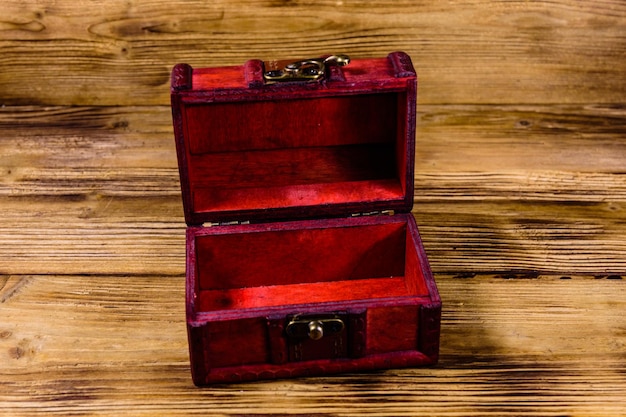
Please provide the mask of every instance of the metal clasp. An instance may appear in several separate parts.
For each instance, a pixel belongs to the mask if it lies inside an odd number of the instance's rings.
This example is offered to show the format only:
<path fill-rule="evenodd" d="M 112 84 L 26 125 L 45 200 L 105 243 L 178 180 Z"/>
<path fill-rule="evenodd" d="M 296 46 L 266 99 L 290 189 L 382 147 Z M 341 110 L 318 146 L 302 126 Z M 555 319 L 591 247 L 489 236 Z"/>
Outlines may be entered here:
<path fill-rule="evenodd" d="M 294 61 L 290 60 L 284 61 L 264 61 L 265 68 L 263 76 L 266 84 L 271 84 L 281 82 L 309 82 L 321 80 L 326 74 L 327 70 L 327 66 L 344 66 L 350 63 L 350 58 L 346 55 L 332 55 L 325 58 L 318 58 L 306 59 Z"/>
<path fill-rule="evenodd" d="M 288 336 L 295 339 L 301 339 L 308 338 L 312 340 L 319 340 L 326 336 L 337 334 L 343 331 L 345 327 L 345 324 L 341 317 L 337 315 L 325 315 L 319 316 L 314 315 L 310 316 L 295 316 L 291 318 L 286 327 L 285 331 Z"/>

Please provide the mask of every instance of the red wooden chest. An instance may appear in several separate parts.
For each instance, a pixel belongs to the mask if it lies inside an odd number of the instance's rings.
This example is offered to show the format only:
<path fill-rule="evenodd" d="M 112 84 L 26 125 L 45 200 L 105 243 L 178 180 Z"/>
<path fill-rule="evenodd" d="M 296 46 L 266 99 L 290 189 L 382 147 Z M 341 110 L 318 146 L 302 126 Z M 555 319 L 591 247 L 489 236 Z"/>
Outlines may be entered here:
<path fill-rule="evenodd" d="M 438 359 L 441 303 L 413 216 L 416 76 L 409 56 L 397 51 L 384 58 L 353 60 L 343 56 L 281 63 L 252 60 L 241 66 L 194 69 L 183 63 L 173 68 L 171 90 L 173 118 L 187 231 L 186 309 L 192 376 L 195 384 L 276 378 L 434 364 Z"/>

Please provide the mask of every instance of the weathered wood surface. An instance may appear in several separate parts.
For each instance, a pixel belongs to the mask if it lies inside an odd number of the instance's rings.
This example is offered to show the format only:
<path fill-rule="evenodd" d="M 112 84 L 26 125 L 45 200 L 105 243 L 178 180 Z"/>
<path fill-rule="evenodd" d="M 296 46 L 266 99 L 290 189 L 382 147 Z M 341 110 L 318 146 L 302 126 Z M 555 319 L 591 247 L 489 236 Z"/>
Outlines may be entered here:
<path fill-rule="evenodd" d="M 570 0 L 493 2 L 485 0 L 467 2 L 447 1 L 269 1 L 251 2 L 226 0 L 185 2 L 112 0 L 96 2 L 80 1 L 4 0 L 0 8 L 0 88 L 3 104 L 118 105 L 141 105 L 168 104 L 168 73 L 176 63 L 183 62 L 198 66 L 241 64 L 249 59 L 304 57 L 332 52 L 362 57 L 382 56 L 393 50 L 402 49 L 409 53 L 417 64 L 421 83 L 419 100 L 423 103 L 622 103 L 626 86 L 626 3 L 618 0 L 583 2 Z"/>
<path fill-rule="evenodd" d="M 584 278 L 561 279 L 557 276 L 543 276 L 533 279 L 506 279 L 501 276 L 481 276 L 470 279 L 441 274 L 437 276 L 444 305 L 441 360 L 436 368 L 396 370 L 361 375 L 353 374 L 327 378 L 314 378 L 194 388 L 189 377 L 184 316 L 184 281 L 182 276 L 108 276 L 13 275 L 2 277 L 0 337 L 0 415 L 30 416 L 40 412 L 48 416 L 79 415 L 313 415 L 346 416 L 350 415 L 393 416 L 437 415 L 456 416 L 491 415 L 622 415 L 626 407 L 625 315 L 616 312 L 626 310 L 626 287 L 623 280 Z"/>
<path fill-rule="evenodd" d="M 40 412 L 50 415 L 528 415 L 625 415 L 626 406 L 626 286 L 626 167 L 626 3 L 620 0 L 585 2 L 570 0 L 519 2 L 465 1 L 195 1 L 191 2 L 137 1 L 3 0 L 0 11 L 0 415 L 29 416 Z M 442 359 L 438 367 L 197 389 L 191 385 L 184 320 L 184 225 L 169 107 L 168 73 L 175 63 L 187 62 L 195 66 L 239 65 L 249 58 L 289 58 L 339 52 L 358 57 L 379 56 L 402 49 L 413 57 L 419 76 L 415 213 L 443 300 Z"/>

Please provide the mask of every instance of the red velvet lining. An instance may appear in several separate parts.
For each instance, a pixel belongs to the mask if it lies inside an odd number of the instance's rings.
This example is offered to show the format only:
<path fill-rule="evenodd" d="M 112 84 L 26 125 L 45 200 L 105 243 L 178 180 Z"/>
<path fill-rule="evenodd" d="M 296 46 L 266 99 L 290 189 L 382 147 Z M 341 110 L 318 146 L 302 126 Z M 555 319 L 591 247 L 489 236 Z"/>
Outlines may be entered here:
<path fill-rule="evenodd" d="M 391 142 L 396 141 L 398 93 L 382 93 L 307 99 L 289 99 L 277 101 L 253 101 L 213 103 L 187 106 L 185 114 L 190 154 L 196 154 L 221 152 L 345 145 L 370 143 Z"/>
<path fill-rule="evenodd" d="M 358 203 L 372 201 L 388 201 L 402 197 L 402 191 L 399 183 L 394 180 L 373 180 L 369 181 L 322 184 L 293 185 L 278 187 L 248 188 L 227 189 L 221 188 L 201 188 L 193 194 L 196 211 L 215 212 L 242 210 L 254 210 L 260 207 L 276 207 L 313 206 L 336 202 L 347 203 Z M 206 207 L 207 202 L 211 202 Z"/>
<path fill-rule="evenodd" d="M 409 247 L 416 244 L 407 230 L 407 223 L 401 219 L 397 222 L 341 227 L 276 230 L 259 230 L 251 232 L 207 234 L 195 237 L 196 257 L 196 292 L 198 296 L 196 312 L 227 309 L 236 309 L 394 297 L 427 296 L 422 274 L 415 266 L 420 260 L 406 258 L 416 256 L 416 251 Z"/>
<path fill-rule="evenodd" d="M 186 105 L 183 115 L 187 141 L 188 178 L 194 213 L 200 213 L 308 206 L 349 203 L 402 200 L 406 191 L 405 166 L 406 92 L 386 93 L 274 101 L 250 101 Z"/>
<path fill-rule="evenodd" d="M 330 282 L 257 287 L 225 290 L 204 291 L 200 292 L 198 303 L 199 311 L 214 311 L 224 309 L 237 309 L 271 307 L 290 305 L 307 304 L 313 302 L 337 302 L 364 299 L 369 299 L 393 297 L 407 297 L 411 295 L 406 288 L 403 277 L 397 278 L 383 278 L 349 281 L 340 281 Z"/>

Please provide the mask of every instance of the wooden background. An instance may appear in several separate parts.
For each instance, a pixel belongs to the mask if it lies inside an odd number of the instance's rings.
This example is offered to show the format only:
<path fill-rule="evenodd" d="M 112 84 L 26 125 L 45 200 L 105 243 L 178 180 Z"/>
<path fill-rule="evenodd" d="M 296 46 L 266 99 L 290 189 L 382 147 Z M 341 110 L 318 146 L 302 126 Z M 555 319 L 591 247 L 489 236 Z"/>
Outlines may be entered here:
<path fill-rule="evenodd" d="M 149 415 L 543 415 L 626 415 L 626 214 L 626 4 L 623 0 L 485 1 L 313 1 L 3 0 L 0 5 L 0 415 Z M 196 388 L 190 382 L 184 321 L 184 224 L 169 106 L 169 71 L 181 61 L 196 66 L 239 65 L 248 59 L 305 57 L 328 53 L 346 53 L 353 57 L 383 56 L 397 49 L 411 54 L 419 76 L 415 213 L 444 303 L 441 362 L 434 368 Z"/>

